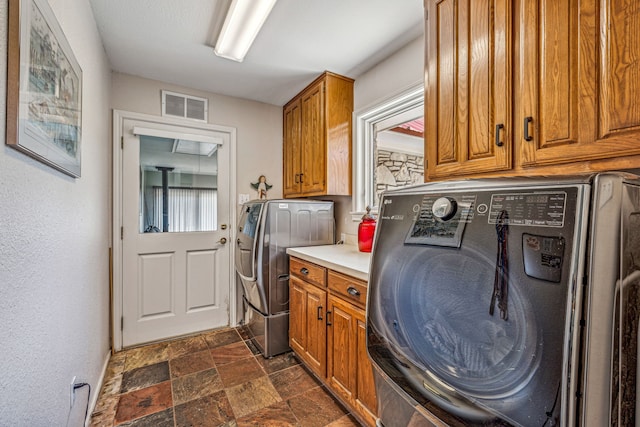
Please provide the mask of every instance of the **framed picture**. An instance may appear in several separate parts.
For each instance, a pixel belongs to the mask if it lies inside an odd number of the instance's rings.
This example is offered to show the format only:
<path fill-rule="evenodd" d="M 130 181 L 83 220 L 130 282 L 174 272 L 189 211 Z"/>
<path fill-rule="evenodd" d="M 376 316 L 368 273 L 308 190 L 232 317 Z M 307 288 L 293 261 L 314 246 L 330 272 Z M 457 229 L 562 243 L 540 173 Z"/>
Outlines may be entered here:
<path fill-rule="evenodd" d="M 7 95 L 7 127 L 6 144 L 73 177 L 81 177 L 82 72 L 65 37 L 63 32 L 46 0 L 9 0 Z"/>

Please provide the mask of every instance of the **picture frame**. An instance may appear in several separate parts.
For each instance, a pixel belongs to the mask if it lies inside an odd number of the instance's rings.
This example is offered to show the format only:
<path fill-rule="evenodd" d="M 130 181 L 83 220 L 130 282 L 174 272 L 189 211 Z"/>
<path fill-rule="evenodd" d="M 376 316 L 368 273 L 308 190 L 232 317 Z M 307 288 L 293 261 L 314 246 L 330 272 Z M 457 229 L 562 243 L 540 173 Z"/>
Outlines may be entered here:
<path fill-rule="evenodd" d="M 6 144 L 66 174 L 77 178 L 81 176 L 82 87 L 82 71 L 60 26 L 46 0 L 9 0 L 8 8 L 7 109 Z"/>

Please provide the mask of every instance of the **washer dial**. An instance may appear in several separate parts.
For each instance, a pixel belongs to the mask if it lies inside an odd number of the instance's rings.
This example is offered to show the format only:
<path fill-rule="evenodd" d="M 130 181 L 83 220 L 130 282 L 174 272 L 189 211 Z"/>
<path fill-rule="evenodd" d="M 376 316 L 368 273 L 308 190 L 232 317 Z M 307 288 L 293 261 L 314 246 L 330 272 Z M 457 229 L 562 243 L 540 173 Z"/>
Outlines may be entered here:
<path fill-rule="evenodd" d="M 443 221 L 446 221 L 452 218 L 455 214 L 457 210 L 457 204 L 455 200 L 449 197 L 442 197 L 437 199 L 433 203 L 432 208 L 432 212 L 435 217 Z"/>

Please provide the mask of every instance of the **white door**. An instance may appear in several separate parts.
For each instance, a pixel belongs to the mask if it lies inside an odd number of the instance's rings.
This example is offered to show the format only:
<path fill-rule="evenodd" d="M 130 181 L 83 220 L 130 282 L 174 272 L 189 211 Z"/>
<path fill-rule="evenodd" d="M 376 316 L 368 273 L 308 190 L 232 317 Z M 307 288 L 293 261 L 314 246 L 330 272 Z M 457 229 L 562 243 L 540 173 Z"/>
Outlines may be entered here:
<path fill-rule="evenodd" d="M 229 229 L 229 134 L 222 132 L 189 128 L 125 119 L 123 123 L 122 174 L 122 315 L 122 339 L 124 347 L 229 325 L 229 264 L 230 260 Z"/>

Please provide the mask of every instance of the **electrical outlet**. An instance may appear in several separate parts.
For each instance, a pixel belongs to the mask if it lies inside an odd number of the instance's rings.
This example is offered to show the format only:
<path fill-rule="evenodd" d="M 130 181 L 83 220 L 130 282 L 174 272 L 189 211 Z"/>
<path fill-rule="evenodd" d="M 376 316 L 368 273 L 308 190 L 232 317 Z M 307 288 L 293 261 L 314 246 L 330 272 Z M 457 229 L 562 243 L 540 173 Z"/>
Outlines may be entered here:
<path fill-rule="evenodd" d="M 76 376 L 73 376 L 70 386 L 70 408 L 74 406 L 73 405 L 75 400 L 75 390 Z"/>

